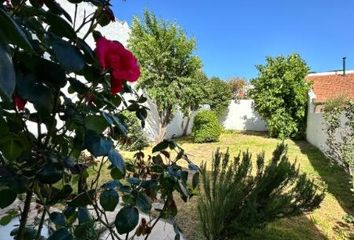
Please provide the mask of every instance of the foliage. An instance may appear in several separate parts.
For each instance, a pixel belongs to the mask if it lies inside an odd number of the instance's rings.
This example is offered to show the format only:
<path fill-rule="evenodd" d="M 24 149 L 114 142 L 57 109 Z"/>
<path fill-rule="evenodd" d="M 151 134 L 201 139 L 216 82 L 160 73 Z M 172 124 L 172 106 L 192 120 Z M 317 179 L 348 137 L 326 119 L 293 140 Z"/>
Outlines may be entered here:
<path fill-rule="evenodd" d="M 192 116 L 192 114 L 200 108 L 201 104 L 205 103 L 205 99 L 206 99 L 208 95 L 207 91 L 206 86 L 208 79 L 206 75 L 201 71 L 197 71 L 195 75 L 191 81 L 188 84 L 184 90 L 184 96 L 179 100 L 181 100 L 179 105 L 181 110 L 183 114 L 187 119 L 187 120 L 183 127 L 183 136 L 186 136 Z"/>
<path fill-rule="evenodd" d="M 209 173 L 206 167 L 206 163 L 202 166 L 201 173 L 202 174 L 201 181 L 202 195 L 198 205 L 198 209 L 204 235 L 208 240 L 227 239 L 249 233 L 251 229 L 263 228 L 269 223 L 277 219 L 288 217 L 311 211 L 319 206 L 324 197 L 324 193 L 318 193 L 318 189 L 315 184 L 304 175 L 299 173 L 297 167 L 289 162 L 286 154 L 287 148 L 284 144 L 279 144 L 275 150 L 269 165 L 265 166 L 265 157 L 264 153 L 257 156 L 257 162 L 256 171 L 252 171 L 251 153 L 246 152 L 241 153 L 231 161 L 229 153 L 224 154 L 218 151 L 214 154 L 212 164 L 212 169 Z"/>
<path fill-rule="evenodd" d="M 228 81 L 232 92 L 232 98 L 233 100 L 237 100 L 245 98 L 246 96 L 245 88 L 246 84 L 246 80 L 242 78 L 237 77 L 233 77 L 235 78 L 232 78 Z"/>
<path fill-rule="evenodd" d="M 149 144 L 147 137 L 145 136 L 145 132 L 144 132 L 140 121 L 134 113 L 125 111 L 122 115 L 123 115 L 128 133 L 125 137 L 123 136 L 120 142 L 120 148 L 127 151 L 135 151 L 142 150 L 143 148 L 148 146 Z"/>
<path fill-rule="evenodd" d="M 329 101 L 325 104 L 323 117 L 325 121 L 327 138 L 326 139 L 326 144 L 328 148 L 325 152 L 326 156 L 331 160 L 341 166 L 353 177 L 354 161 L 354 102 L 341 97 Z M 341 116 L 346 116 L 346 122 L 342 127 Z M 354 189 L 354 177 L 351 182 Z"/>
<path fill-rule="evenodd" d="M 216 115 L 213 111 L 207 110 L 201 110 L 203 111 L 199 111 L 195 117 L 192 131 L 193 141 L 197 143 L 201 143 L 212 142 L 218 141 L 221 133 L 221 127 L 219 123 Z"/>
<path fill-rule="evenodd" d="M 136 233 L 128 235 L 138 224 L 139 211 L 152 212 L 152 201 L 157 201 L 163 205 L 158 218 L 145 223 L 143 227 L 150 230 L 140 233 L 147 238 L 156 222 L 161 218 L 173 219 L 177 212 L 172 193 L 178 191 L 185 202 L 192 194 L 186 183 L 186 173 L 178 164 L 181 159 L 188 162 L 193 171 L 198 171 L 181 148 L 172 142 L 165 141 L 155 146 L 153 156 L 149 156 L 147 160 L 139 152 L 135 157 L 135 161 L 127 164 L 114 144 L 130 134 L 121 111 L 133 111 L 143 125 L 147 116 L 147 109 L 143 104 L 147 99 L 143 96 L 139 96 L 125 81 L 136 81 L 140 73 L 137 58 L 119 42 L 105 39 L 95 30 L 98 25 L 105 26 L 114 20 L 109 1 L 88 0 L 84 1 L 71 0 L 66 4 L 72 4 L 75 11 L 73 17 L 55 1 L 29 1 L 1 1 L 0 8 L 0 153 L 0 208 L 6 208 L 17 199 L 25 199 L 21 211 L 17 206 L 11 208 L 2 222 L 10 222 L 11 217 L 19 215 L 20 223 L 10 234 L 17 240 L 31 239 L 42 239 L 41 231 L 46 221 L 52 229 L 48 240 L 63 239 L 97 239 L 99 234 L 106 233 L 113 239 L 121 239 L 115 230 L 131 239 Z M 88 2 L 92 4 L 93 12 L 87 12 L 81 22 L 77 18 L 77 13 L 83 6 L 80 2 Z M 101 172 L 108 166 L 112 179 L 101 186 Z M 85 41 L 91 34 L 100 47 L 94 51 Z M 122 96 L 123 92 L 136 96 L 135 100 L 126 101 Z M 175 159 L 170 158 L 168 147 L 178 153 Z M 114 220 L 109 220 L 106 214 L 111 211 L 116 211 Z M 30 208 L 32 200 L 38 205 L 37 209 Z M 28 218 L 34 216 L 40 221 L 29 222 Z M 121 210 L 117 207 L 119 200 L 124 206 Z M 63 210 L 59 212 L 55 211 L 53 205 Z M 175 236 L 179 237 L 178 226 Z"/>
<path fill-rule="evenodd" d="M 224 116 L 227 110 L 229 105 L 232 98 L 232 94 L 230 86 L 226 81 L 224 81 L 217 77 L 213 77 L 208 80 L 208 82 L 206 85 L 207 91 L 207 95 L 205 99 L 205 104 L 206 104 L 210 105 L 210 109 L 216 113 L 220 120 L 223 116 Z"/>
<path fill-rule="evenodd" d="M 250 91 L 250 95 L 254 100 L 254 105 L 255 109 L 262 117 L 267 122 L 269 133 L 272 137 L 284 138 L 291 137 L 300 137 L 304 134 L 305 128 L 305 116 L 308 97 L 309 85 L 305 80 L 305 76 L 307 75 L 309 68 L 299 55 L 293 54 L 287 57 L 280 56 L 275 58 L 267 57 L 266 61 L 266 65 L 257 65 L 258 77 L 251 81 L 255 88 Z"/>
<path fill-rule="evenodd" d="M 144 89 L 157 106 L 160 124 L 160 132 L 157 140 L 163 139 L 167 126 L 173 118 L 177 106 L 181 107 L 183 111 L 187 111 L 190 107 L 194 108 L 196 104 L 193 100 L 189 106 L 187 99 L 191 97 L 191 93 L 196 94 L 199 87 L 195 77 L 198 71 L 201 67 L 201 62 L 199 58 L 192 55 L 196 45 L 194 39 L 188 39 L 182 29 L 175 24 L 172 24 L 156 18 L 152 13 L 146 11 L 143 19 L 134 18 L 132 26 L 132 30 L 129 41 L 129 46 L 138 58 L 142 69 L 142 75 L 138 85 L 140 88 Z"/>

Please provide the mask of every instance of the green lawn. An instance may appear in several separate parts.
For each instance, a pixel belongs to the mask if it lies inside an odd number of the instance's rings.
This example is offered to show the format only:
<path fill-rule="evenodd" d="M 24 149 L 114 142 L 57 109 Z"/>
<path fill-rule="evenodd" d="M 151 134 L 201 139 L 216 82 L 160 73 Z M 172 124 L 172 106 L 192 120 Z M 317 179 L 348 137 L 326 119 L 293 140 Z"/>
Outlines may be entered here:
<path fill-rule="evenodd" d="M 332 166 L 320 151 L 311 145 L 304 141 L 297 141 L 287 140 L 289 159 L 298 163 L 302 172 L 308 173 L 308 176 L 316 180 L 316 183 L 327 188 L 326 196 L 320 208 L 310 214 L 277 221 L 271 224 L 265 229 L 256 231 L 249 237 L 244 240 L 312 240 L 327 239 L 331 240 L 340 239 L 354 239 L 354 226 L 346 223 L 342 218 L 347 214 L 354 214 L 354 198 L 350 191 L 349 178 L 338 166 Z M 188 138 L 176 140 L 185 150 L 190 155 L 190 159 L 195 163 L 199 165 L 203 162 L 210 162 L 213 151 L 219 148 L 225 152 L 228 147 L 231 155 L 236 155 L 239 151 L 248 150 L 254 155 L 265 150 L 266 158 L 270 159 L 271 154 L 280 140 L 269 138 L 264 133 L 242 133 L 228 132 L 221 135 L 218 143 L 195 144 Z M 179 211 L 177 218 L 178 222 L 188 239 L 203 239 L 202 235 L 198 226 L 197 201 L 197 197 L 193 197 L 190 202 L 186 203 L 180 200 L 178 201 Z M 132 157 L 132 153 L 124 153 L 126 158 Z M 151 152 L 151 148 L 145 150 L 149 155 Z"/>

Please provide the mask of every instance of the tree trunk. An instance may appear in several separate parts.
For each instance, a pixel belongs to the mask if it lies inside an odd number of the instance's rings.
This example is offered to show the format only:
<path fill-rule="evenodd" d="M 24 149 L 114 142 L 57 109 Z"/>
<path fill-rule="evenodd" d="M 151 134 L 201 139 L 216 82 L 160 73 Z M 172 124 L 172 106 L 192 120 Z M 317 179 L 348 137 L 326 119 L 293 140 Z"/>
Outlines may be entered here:
<path fill-rule="evenodd" d="M 191 119 L 192 118 L 188 116 L 187 119 L 187 121 L 183 129 L 183 136 L 187 136 L 187 134 L 190 122 Z"/>
<path fill-rule="evenodd" d="M 159 130 L 158 134 L 155 139 L 155 142 L 158 143 L 164 140 L 166 134 L 167 128 L 167 126 L 163 124 L 160 123 L 159 126 Z"/>
<path fill-rule="evenodd" d="M 160 112 L 159 115 L 160 120 L 159 125 L 159 130 L 158 134 L 155 139 L 155 142 L 158 143 L 164 140 L 166 133 L 168 124 L 171 122 L 172 118 L 172 106 L 168 108 L 167 109 Z"/>

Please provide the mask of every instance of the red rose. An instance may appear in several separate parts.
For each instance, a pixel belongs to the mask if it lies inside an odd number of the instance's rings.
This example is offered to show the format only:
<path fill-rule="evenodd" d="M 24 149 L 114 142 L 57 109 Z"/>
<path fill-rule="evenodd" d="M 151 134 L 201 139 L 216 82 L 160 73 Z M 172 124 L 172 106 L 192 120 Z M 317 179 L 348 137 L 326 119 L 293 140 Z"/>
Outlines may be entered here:
<path fill-rule="evenodd" d="M 19 109 L 17 110 L 23 111 L 26 103 L 27 103 L 27 101 L 22 99 L 22 98 L 16 95 L 13 95 L 13 102 L 14 100 L 16 107 Z"/>
<path fill-rule="evenodd" d="M 128 81 L 132 82 L 137 81 L 140 75 L 140 69 L 137 60 L 133 54 L 129 50 L 125 49 L 123 45 L 117 41 L 110 41 L 103 37 L 99 37 L 96 42 L 96 49 L 95 51 L 100 65 L 102 69 L 110 71 L 111 75 L 111 91 L 113 95 L 123 90 L 123 85 L 124 81 Z"/>

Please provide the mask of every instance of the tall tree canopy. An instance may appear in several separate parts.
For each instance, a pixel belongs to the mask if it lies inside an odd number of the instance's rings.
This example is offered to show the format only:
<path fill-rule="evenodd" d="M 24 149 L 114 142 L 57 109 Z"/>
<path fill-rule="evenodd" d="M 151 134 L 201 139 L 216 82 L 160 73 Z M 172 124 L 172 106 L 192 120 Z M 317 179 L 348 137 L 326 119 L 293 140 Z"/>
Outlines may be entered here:
<path fill-rule="evenodd" d="M 217 77 L 211 77 L 208 81 L 206 85 L 207 97 L 205 100 L 205 104 L 209 104 L 211 110 L 215 111 L 219 117 L 219 118 L 225 115 L 226 112 L 232 98 L 232 91 L 230 85 L 225 81 Z"/>
<path fill-rule="evenodd" d="M 184 108 L 191 107 L 186 103 L 185 98 L 189 96 L 188 93 L 193 92 L 192 86 L 197 72 L 201 67 L 201 62 L 199 58 L 193 55 L 196 44 L 194 40 L 188 38 L 182 29 L 175 24 L 169 23 L 157 18 L 150 12 L 146 11 L 142 19 L 136 18 L 133 20 L 131 36 L 129 40 L 129 46 L 139 60 L 142 69 L 142 73 L 138 87 L 143 88 L 149 96 L 156 104 L 160 120 L 160 132 L 157 140 L 161 140 L 165 134 L 167 126 L 173 118 L 173 114 L 177 106 Z"/>
<path fill-rule="evenodd" d="M 309 84 L 304 80 L 309 70 L 309 68 L 302 58 L 297 54 L 293 54 L 287 57 L 279 56 L 273 58 L 269 56 L 266 60 L 266 65 L 257 65 L 258 77 L 251 81 L 255 88 L 250 93 L 254 101 L 256 111 L 267 121 L 269 133 L 273 137 L 278 137 L 282 138 L 300 136 L 305 132 L 305 117 L 309 88 Z"/>

